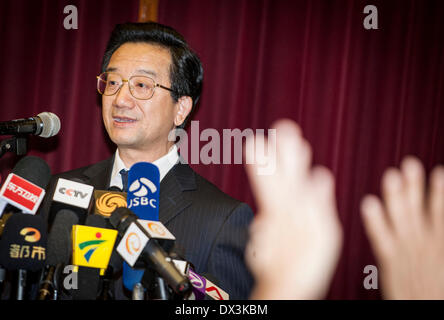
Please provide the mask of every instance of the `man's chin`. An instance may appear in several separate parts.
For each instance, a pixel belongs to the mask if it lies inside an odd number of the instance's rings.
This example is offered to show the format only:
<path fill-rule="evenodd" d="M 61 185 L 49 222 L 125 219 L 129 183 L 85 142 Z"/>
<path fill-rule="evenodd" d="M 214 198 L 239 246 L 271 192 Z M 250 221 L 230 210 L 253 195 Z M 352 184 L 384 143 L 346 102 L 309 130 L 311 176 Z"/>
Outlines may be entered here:
<path fill-rule="evenodd" d="M 133 148 L 137 146 L 137 142 L 134 138 L 134 136 L 130 137 L 111 137 L 112 142 L 118 146 L 120 148 Z"/>

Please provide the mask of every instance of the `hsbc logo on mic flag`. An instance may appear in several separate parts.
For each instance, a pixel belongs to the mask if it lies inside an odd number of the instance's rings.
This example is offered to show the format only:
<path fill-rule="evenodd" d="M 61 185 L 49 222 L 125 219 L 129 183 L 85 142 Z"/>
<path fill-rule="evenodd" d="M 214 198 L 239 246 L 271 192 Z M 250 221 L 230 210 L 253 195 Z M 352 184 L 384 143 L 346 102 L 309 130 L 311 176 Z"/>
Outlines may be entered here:
<path fill-rule="evenodd" d="M 132 267 L 134 265 L 149 239 L 136 225 L 135 223 L 131 223 L 126 232 L 122 238 L 116 249 L 116 250 L 128 264 Z"/>
<path fill-rule="evenodd" d="M 159 197 L 160 175 L 158 167 L 152 163 L 144 162 L 140 162 L 133 165 L 128 172 L 128 186 L 127 200 L 128 208 L 132 210 L 138 217 L 142 219 L 159 221 Z"/>
<path fill-rule="evenodd" d="M 45 190 L 36 185 L 21 177 L 11 173 L 8 176 L 0 191 L 0 196 L 6 201 L 12 205 L 24 211 L 24 213 L 35 214 L 39 206 L 45 195 Z"/>
<path fill-rule="evenodd" d="M 129 189 L 135 196 L 140 197 L 145 197 L 149 194 L 148 189 L 151 193 L 155 193 L 157 192 L 157 188 L 155 184 L 151 181 L 146 178 L 143 177 L 139 179 L 134 181 L 129 188 Z"/>

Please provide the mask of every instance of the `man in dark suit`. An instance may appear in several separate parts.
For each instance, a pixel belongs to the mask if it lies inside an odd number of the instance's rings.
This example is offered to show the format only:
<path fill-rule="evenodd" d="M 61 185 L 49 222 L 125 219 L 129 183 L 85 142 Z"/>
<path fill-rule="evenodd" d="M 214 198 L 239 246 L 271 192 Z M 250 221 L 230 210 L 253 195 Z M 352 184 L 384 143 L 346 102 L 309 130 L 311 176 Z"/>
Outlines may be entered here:
<path fill-rule="evenodd" d="M 230 299 L 248 299 L 254 281 L 244 263 L 244 250 L 246 245 L 249 225 L 253 217 L 252 211 L 247 205 L 229 197 L 212 184 L 197 174 L 186 164 L 181 161 L 174 142 L 167 138 L 177 128 L 183 128 L 198 100 L 201 92 L 203 73 L 201 63 L 196 54 L 190 50 L 183 37 L 171 28 L 155 23 L 117 25 L 112 34 L 105 52 L 102 65 L 102 73 L 98 78 L 98 90 L 102 95 L 102 114 L 105 127 L 110 138 L 118 147 L 114 156 L 97 164 L 56 175 L 49 187 L 48 194 L 52 194 L 56 178 L 79 179 L 99 189 L 107 189 L 111 186 L 123 187 L 122 169 L 128 170 L 134 163 L 145 161 L 156 164 L 159 168 L 161 181 L 160 189 L 159 219 L 175 236 L 177 246 L 181 248 L 183 256 L 194 265 L 198 274 L 208 274 L 214 277 L 219 286 L 230 294 Z M 116 298 L 124 298 L 121 282 L 116 282 Z M 43 214 L 48 214 L 48 203 L 44 203 Z"/>

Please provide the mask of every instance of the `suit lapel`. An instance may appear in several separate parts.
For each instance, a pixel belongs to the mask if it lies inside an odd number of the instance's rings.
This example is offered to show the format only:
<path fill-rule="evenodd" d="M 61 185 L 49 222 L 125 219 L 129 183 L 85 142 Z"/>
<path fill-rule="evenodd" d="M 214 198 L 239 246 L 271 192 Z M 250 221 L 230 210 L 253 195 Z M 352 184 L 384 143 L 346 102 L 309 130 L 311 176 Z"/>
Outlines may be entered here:
<path fill-rule="evenodd" d="M 114 161 L 114 155 L 107 159 L 89 167 L 82 174 L 89 179 L 89 182 L 95 189 L 104 190 L 108 189 L 111 177 L 111 174 Z"/>
<path fill-rule="evenodd" d="M 159 209 L 159 219 L 163 224 L 167 224 L 172 219 L 186 208 L 192 204 L 192 200 L 188 197 L 184 195 L 184 191 L 189 191 L 197 189 L 196 188 L 195 172 L 186 164 L 178 163 L 169 171 L 160 184 Z"/>

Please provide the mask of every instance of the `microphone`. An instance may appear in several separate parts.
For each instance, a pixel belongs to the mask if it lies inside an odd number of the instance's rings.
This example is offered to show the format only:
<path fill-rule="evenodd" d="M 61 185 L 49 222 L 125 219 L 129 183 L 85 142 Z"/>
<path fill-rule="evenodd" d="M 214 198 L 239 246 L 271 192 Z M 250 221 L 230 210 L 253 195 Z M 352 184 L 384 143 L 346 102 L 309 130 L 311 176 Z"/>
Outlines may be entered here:
<path fill-rule="evenodd" d="M 97 297 L 99 282 L 99 275 L 104 275 L 108 265 L 114 246 L 117 235 L 117 231 L 112 229 L 78 225 L 74 225 L 72 230 L 73 240 L 73 263 L 77 268 L 79 282 L 78 289 L 73 291 L 73 297 L 76 301 L 78 299 L 85 300 L 96 299 Z M 96 224 L 99 216 L 91 215 L 87 219 L 87 224 Z"/>
<path fill-rule="evenodd" d="M 47 186 L 51 177 L 50 168 L 44 160 L 38 157 L 32 156 L 26 156 L 17 163 L 12 172 L 8 176 L 0 191 L 0 198 L 4 203 L 8 203 L 24 212 L 24 213 L 35 214 L 39 206 L 45 195 L 45 189 Z M 3 214 L 4 210 L 0 213 Z"/>
<path fill-rule="evenodd" d="M 13 169 L 11 174 L 9 174 L 5 182 L 0 190 L 0 234 L 2 234 L 7 221 L 13 213 L 20 212 L 35 214 L 39 206 L 45 195 L 45 189 L 49 182 L 51 176 L 49 167 L 43 159 L 32 156 L 28 156 L 19 160 Z M 0 282 L 3 283 L 3 278 L 5 271 L 2 266 L 0 269 L 1 277 Z"/>
<path fill-rule="evenodd" d="M 160 221 L 147 220 L 143 220 L 139 219 L 138 221 L 147 233 L 150 239 L 155 239 L 160 246 L 167 252 L 169 256 L 174 246 L 176 238 Z"/>
<path fill-rule="evenodd" d="M 213 276 L 209 274 L 205 274 L 206 280 L 206 284 L 205 291 L 208 297 L 212 298 L 214 300 L 229 300 L 229 294 L 223 290 L 211 281 L 209 279 L 214 280 L 212 281 L 216 282 Z"/>
<path fill-rule="evenodd" d="M 127 207 L 127 195 L 125 192 L 121 192 L 108 190 L 94 190 L 94 214 L 102 216 L 106 218 L 109 218 L 114 210 L 119 207 Z"/>
<path fill-rule="evenodd" d="M 96 283 L 99 288 L 99 292 L 96 300 L 114 300 L 114 294 L 112 291 L 111 284 L 113 280 L 113 276 L 114 272 L 121 269 L 122 263 L 122 259 L 118 253 L 113 249 L 107 267 L 103 275 L 99 279 L 98 274 L 92 279 L 91 278 L 91 283 L 94 283 L 94 288 Z M 109 224 L 109 220 L 99 215 L 89 215 L 86 221 L 86 225 L 95 227 L 100 228 L 104 228 L 108 229 L 113 227 Z"/>
<path fill-rule="evenodd" d="M 46 266 L 47 264 L 46 277 L 40 282 L 40 289 L 38 293 L 38 300 L 46 300 L 51 298 L 51 292 L 54 301 L 57 299 L 57 293 L 58 289 L 54 282 L 55 272 L 69 263 L 71 258 L 72 246 L 71 232 L 73 225 L 77 224 L 79 219 L 75 213 L 67 209 L 63 209 L 57 214 L 48 236 L 47 255 Z"/>
<path fill-rule="evenodd" d="M 94 187 L 85 183 L 72 180 L 68 180 L 63 178 L 59 178 L 54 189 L 50 211 L 50 217 L 49 221 L 54 221 L 56 213 L 63 209 L 68 209 L 77 214 L 80 224 L 84 224 L 87 215 L 90 211 Z M 80 181 L 80 179 L 75 179 Z"/>
<path fill-rule="evenodd" d="M 192 293 L 188 300 L 229 300 L 229 294 L 227 293 L 219 287 L 214 284 L 210 279 L 216 282 L 214 277 L 209 274 L 205 274 L 205 276 L 201 276 L 195 272 L 190 268 L 188 271 L 188 276 L 190 280 L 192 287 Z"/>
<path fill-rule="evenodd" d="M 172 292 L 165 282 L 164 279 L 159 276 L 156 271 L 149 267 L 145 271 L 140 285 L 146 288 L 147 294 L 149 300 L 173 300 L 182 299 L 183 297 Z M 188 274 L 188 270 L 190 266 L 190 263 L 184 260 L 170 259 L 181 274 L 186 277 Z M 134 289 L 133 291 L 133 297 L 134 295 Z M 138 220 L 141 222 L 142 220 Z M 167 261 L 169 260 L 167 257 Z"/>
<path fill-rule="evenodd" d="M 44 267 L 46 256 L 47 234 L 46 224 L 40 216 L 36 216 L 23 214 L 14 214 L 9 219 L 3 233 L 2 239 L 0 242 L 0 264 L 8 270 L 17 270 L 16 300 L 23 300 L 25 291 L 26 283 L 27 271 L 37 271 Z"/>
<path fill-rule="evenodd" d="M 24 119 L 18 119 L 4 122 L 0 122 L 0 135 L 9 135 L 30 134 L 37 135 L 41 137 L 46 138 L 51 137 L 57 135 L 61 127 L 60 120 L 56 114 L 49 112 L 41 112 L 37 116 Z"/>
<path fill-rule="evenodd" d="M 160 221 L 144 220 L 138 219 L 138 221 L 147 233 L 150 239 L 156 241 L 166 252 L 168 256 L 166 259 L 172 262 L 180 273 L 185 276 L 188 263 L 182 260 L 172 259 L 173 256 L 176 257 L 177 253 L 172 251 L 176 238 L 171 233 Z M 170 293 L 164 279 L 162 279 L 154 269 L 148 266 L 146 270 L 142 271 L 141 285 L 147 289 L 148 300 L 168 300 Z M 135 268 L 146 268 L 146 265 L 141 259 L 132 266 Z M 128 265 L 129 271 L 133 271 L 136 269 L 130 269 Z M 139 273 L 139 270 L 135 271 Z M 136 283 L 136 285 L 141 283 Z"/>
<path fill-rule="evenodd" d="M 103 274 L 108 265 L 114 246 L 115 241 L 117 237 L 117 231 L 113 229 L 101 227 L 95 227 L 90 225 L 99 225 L 104 226 L 102 221 L 98 221 L 99 216 L 89 215 L 86 222 L 89 225 L 74 225 L 72 230 L 73 242 L 73 263 L 74 265 L 100 269 L 101 276 Z"/>
<path fill-rule="evenodd" d="M 188 270 L 188 276 L 190 280 L 190 282 L 192 286 L 192 293 L 189 298 L 189 300 L 204 300 L 204 299 L 206 295 L 205 288 L 206 290 L 206 279 L 203 277 L 199 275 L 192 270 Z"/>
<path fill-rule="evenodd" d="M 3 233 L 3 231 L 5 228 L 6 224 L 9 219 L 13 214 L 14 213 L 9 212 L 4 214 L 3 214 L 0 219 L 0 238 Z M 2 267 L 4 266 L 0 266 L 0 297 L 3 290 L 3 284 L 6 278 L 6 270 Z"/>
<path fill-rule="evenodd" d="M 160 182 L 160 175 L 158 167 L 152 163 L 144 162 L 138 162 L 131 167 L 128 173 L 128 190 L 123 190 L 127 192 L 127 201 L 128 207 L 133 212 L 141 219 L 159 221 L 159 204 Z M 141 282 L 145 270 L 139 270 L 130 268 L 128 264 L 124 261 L 123 266 L 123 283 L 126 288 L 131 291 L 133 290 L 135 285 Z"/>
<path fill-rule="evenodd" d="M 218 282 L 215 277 L 210 274 L 206 273 L 200 275 L 194 271 L 194 266 L 189 262 L 180 257 L 172 260 L 178 270 L 184 275 L 188 277 L 192 286 L 192 291 L 190 295 L 186 300 L 229 300 L 229 294 L 216 285 Z"/>
<path fill-rule="evenodd" d="M 120 271 L 122 268 L 122 259 L 118 253 L 113 249 L 111 256 L 109 260 L 108 266 L 105 272 L 105 276 L 110 275 L 112 276 L 114 273 Z M 108 219 L 102 216 L 93 214 L 95 215 L 89 215 L 86 220 L 86 225 L 100 228 L 111 229 L 115 229 L 111 224 Z"/>
<path fill-rule="evenodd" d="M 126 196 L 126 192 L 123 192 L 123 190 L 116 186 L 110 186 L 108 189 L 108 191 L 122 192 L 125 193 Z"/>
<path fill-rule="evenodd" d="M 139 284 L 142 288 L 146 288 L 148 300 L 169 300 L 170 296 L 169 289 L 163 278 L 159 277 L 156 271 L 148 267 L 145 271 L 142 278 L 141 283 L 136 284 L 136 288 Z M 134 296 L 134 290 L 133 291 L 133 298 Z M 133 300 L 137 300 L 134 297 Z"/>
<path fill-rule="evenodd" d="M 122 238 L 116 250 L 131 267 L 140 259 L 144 262 L 145 266 L 154 269 L 167 283 L 177 294 L 186 295 L 189 291 L 191 286 L 189 280 L 179 272 L 167 254 L 157 242 L 155 239 L 150 239 L 148 233 L 138 220 L 136 215 L 126 208 L 117 208 L 111 216 L 110 221 L 113 226 L 118 230 L 119 234 Z"/>
<path fill-rule="evenodd" d="M 144 162 L 140 162 L 133 165 L 128 172 L 128 188 L 127 199 L 128 207 L 133 212 L 141 219 L 159 221 L 159 205 L 160 175 L 158 167 L 152 163 Z"/>

